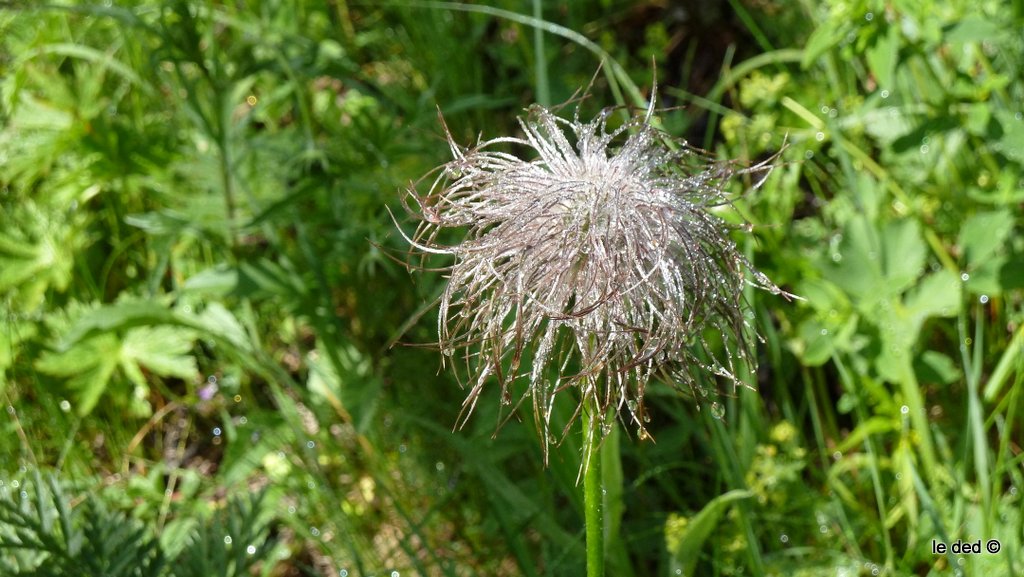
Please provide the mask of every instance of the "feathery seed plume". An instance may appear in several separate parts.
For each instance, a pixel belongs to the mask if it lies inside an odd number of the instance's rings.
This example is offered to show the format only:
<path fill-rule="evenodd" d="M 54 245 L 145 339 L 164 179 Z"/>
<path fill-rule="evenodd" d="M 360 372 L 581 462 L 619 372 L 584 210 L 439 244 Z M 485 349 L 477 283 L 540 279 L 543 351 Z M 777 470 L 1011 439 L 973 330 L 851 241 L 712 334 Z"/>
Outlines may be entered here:
<path fill-rule="evenodd" d="M 711 211 L 729 203 L 724 187 L 734 175 L 752 172 L 763 181 L 774 159 L 740 170 L 734 163 L 713 161 L 705 154 L 651 126 L 652 109 L 610 129 L 611 108 L 588 122 L 580 122 L 578 108 L 571 121 L 540 105 L 531 106 L 520 120 L 523 136 L 493 138 L 465 150 L 445 130 L 454 159 L 440 167 L 427 194 L 408 189 L 405 207 L 420 224 L 409 240 L 413 253 L 449 255 L 455 259 L 439 304 L 439 345 L 447 360 L 453 361 L 468 392 L 459 424 L 464 424 L 488 382 L 498 382 L 506 406 L 531 398 L 534 418 L 547 444 L 561 439 L 581 412 L 580 408 L 558 436 L 550 430 L 555 396 L 575 388 L 579 407 L 586 401 L 600 408 L 601 434 L 607 434 L 615 418 L 634 421 L 640 436 L 646 438 L 644 395 L 649 380 L 659 376 L 700 391 L 695 375 L 705 370 L 738 384 L 733 358 L 704 340 L 708 328 L 737 343 L 736 354 L 752 363 L 751 345 L 744 336 L 743 288 L 748 284 L 789 297 L 748 262 L 728 236 L 734 228 Z M 438 242 L 440 232 L 452 228 L 465 228 L 464 240 L 452 246 Z M 518 148 L 528 152 L 527 160 L 506 150 Z"/>

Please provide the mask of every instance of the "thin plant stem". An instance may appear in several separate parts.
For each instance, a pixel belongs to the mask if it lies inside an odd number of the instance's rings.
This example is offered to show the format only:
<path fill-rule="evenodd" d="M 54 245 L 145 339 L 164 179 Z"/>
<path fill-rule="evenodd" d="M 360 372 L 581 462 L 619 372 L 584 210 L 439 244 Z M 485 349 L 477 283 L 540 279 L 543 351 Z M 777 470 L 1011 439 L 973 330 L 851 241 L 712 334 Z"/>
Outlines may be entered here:
<path fill-rule="evenodd" d="M 584 488 L 584 499 L 586 534 L 587 577 L 604 577 L 604 536 L 602 463 L 599 447 L 602 437 L 597 433 L 600 417 L 600 409 L 597 405 L 597 401 L 588 399 L 584 404 L 585 415 L 581 422 L 583 427 Z"/>

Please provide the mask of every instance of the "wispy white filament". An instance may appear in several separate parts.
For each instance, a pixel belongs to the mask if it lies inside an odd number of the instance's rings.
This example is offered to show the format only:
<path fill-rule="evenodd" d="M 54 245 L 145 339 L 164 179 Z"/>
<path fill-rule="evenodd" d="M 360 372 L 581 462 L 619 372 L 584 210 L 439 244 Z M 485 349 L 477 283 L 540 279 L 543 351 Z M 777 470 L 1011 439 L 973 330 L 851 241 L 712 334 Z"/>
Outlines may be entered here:
<path fill-rule="evenodd" d="M 748 282 L 777 294 L 786 294 L 751 266 L 728 237 L 733 228 L 709 211 L 728 202 L 722 187 L 739 172 L 767 173 L 770 162 L 738 171 L 733 164 L 717 162 L 649 125 L 649 114 L 609 130 L 607 110 L 589 123 L 561 118 L 549 109 L 534 105 L 520 120 L 523 136 L 497 138 L 464 150 L 447 135 L 454 159 L 440 168 L 427 194 L 409 189 L 406 207 L 420 223 L 410 241 L 414 252 L 450 255 L 449 281 L 440 299 L 439 340 L 442 351 L 456 366 L 469 388 L 461 422 L 470 415 L 488 381 L 498 382 L 506 405 L 532 399 L 533 414 L 546 442 L 559 440 L 550 429 L 553 401 L 560 392 L 576 388 L 576 400 L 597 402 L 604 419 L 631 419 L 645 437 L 644 391 L 649 380 L 660 374 L 681 385 L 693 387 L 697 372 L 708 371 L 736 382 L 734 358 L 704 341 L 707 329 L 737 343 L 735 355 L 749 357 L 750 344 L 744 338 L 742 290 Z M 464 240 L 451 246 L 438 242 L 440 231 L 451 228 L 465 228 Z M 504 150 L 524 148 L 530 161 Z"/>

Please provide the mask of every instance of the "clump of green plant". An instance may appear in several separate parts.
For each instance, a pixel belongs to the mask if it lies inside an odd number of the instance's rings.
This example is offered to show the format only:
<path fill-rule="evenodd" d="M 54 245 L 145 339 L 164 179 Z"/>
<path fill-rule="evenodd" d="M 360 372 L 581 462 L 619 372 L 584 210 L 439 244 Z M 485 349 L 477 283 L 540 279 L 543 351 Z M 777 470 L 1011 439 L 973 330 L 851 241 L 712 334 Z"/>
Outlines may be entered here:
<path fill-rule="evenodd" d="M 278 561 L 276 541 L 270 537 L 271 526 L 265 513 L 265 492 L 256 493 L 246 498 L 232 498 L 224 508 L 196 524 L 193 529 L 174 536 L 174 543 L 153 534 L 152 529 L 108 508 L 103 499 L 95 495 L 71 499 L 67 488 L 54 476 L 43 476 L 37 470 L 31 483 L 7 482 L 0 489 L 0 569 L 10 577 L 31 576 L 196 577 L 210 575 L 247 576 L 261 566 L 265 575 Z"/>

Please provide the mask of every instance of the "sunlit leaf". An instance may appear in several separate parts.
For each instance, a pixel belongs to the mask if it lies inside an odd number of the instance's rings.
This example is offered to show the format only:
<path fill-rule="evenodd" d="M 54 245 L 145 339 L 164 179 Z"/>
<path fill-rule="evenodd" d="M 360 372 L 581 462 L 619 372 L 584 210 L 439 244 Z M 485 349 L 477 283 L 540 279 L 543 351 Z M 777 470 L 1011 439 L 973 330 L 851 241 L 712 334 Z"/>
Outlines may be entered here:
<path fill-rule="evenodd" d="M 721 495 L 713 499 L 696 515 L 687 521 L 681 530 L 675 530 L 670 526 L 666 526 L 666 539 L 671 557 L 671 563 L 673 570 L 679 570 L 676 574 L 693 575 L 705 542 L 719 524 L 721 519 L 731 504 L 739 500 L 753 497 L 753 492 L 744 490 L 734 490 Z"/>

